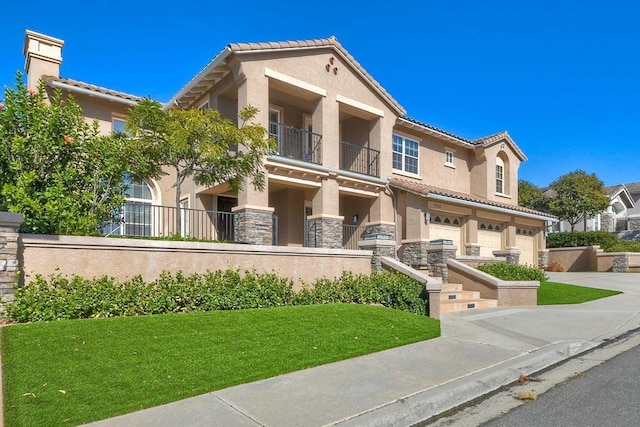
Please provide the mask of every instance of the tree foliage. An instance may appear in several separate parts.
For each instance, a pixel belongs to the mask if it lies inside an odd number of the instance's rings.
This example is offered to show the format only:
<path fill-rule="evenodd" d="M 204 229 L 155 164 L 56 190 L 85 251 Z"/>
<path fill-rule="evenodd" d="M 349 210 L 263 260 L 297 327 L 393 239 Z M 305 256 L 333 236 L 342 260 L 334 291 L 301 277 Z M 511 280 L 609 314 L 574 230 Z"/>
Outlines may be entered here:
<path fill-rule="evenodd" d="M 518 205 L 541 211 L 547 211 L 549 202 L 548 197 L 543 194 L 542 190 L 529 181 L 523 180 L 519 180 L 518 185 Z"/>
<path fill-rule="evenodd" d="M 89 123 L 84 119 L 81 108 L 70 95 L 66 96 L 56 90 L 49 99 L 43 82 L 36 91 L 27 89 L 19 72 L 15 88 L 5 88 L 4 101 L 0 106 L 0 209 L 23 214 L 22 232 L 43 234 L 72 234 L 93 235 L 98 233 L 101 225 L 108 221 L 123 202 L 123 173 L 131 168 L 128 160 L 131 149 L 127 140 L 120 135 L 99 135 L 97 122 Z"/>
<path fill-rule="evenodd" d="M 241 187 L 248 179 L 259 191 L 265 188 L 265 177 L 262 168 L 262 160 L 274 147 L 274 140 L 268 137 L 266 129 L 252 122 L 258 110 L 252 107 L 246 107 L 238 115 L 239 126 L 229 119 L 221 117 L 219 111 L 194 109 L 183 110 L 173 109 L 164 112 L 160 103 L 145 98 L 130 111 L 126 124 L 127 132 L 139 143 L 143 153 L 147 158 L 147 173 L 157 176 L 164 174 L 162 167 L 166 166 L 172 169 L 175 178 L 174 185 L 176 191 L 175 206 L 179 208 L 182 187 L 187 178 L 192 178 L 196 184 L 208 186 L 228 182 L 235 188 Z M 180 223 L 178 208 L 176 223 Z"/>
<path fill-rule="evenodd" d="M 549 201 L 549 211 L 560 219 L 569 222 L 572 231 L 574 231 L 575 225 L 582 220 L 592 217 L 606 209 L 609 204 L 609 199 L 605 191 L 603 182 L 594 174 L 588 174 L 584 171 L 578 170 L 561 176 L 550 185 L 550 187 L 556 195 Z"/>

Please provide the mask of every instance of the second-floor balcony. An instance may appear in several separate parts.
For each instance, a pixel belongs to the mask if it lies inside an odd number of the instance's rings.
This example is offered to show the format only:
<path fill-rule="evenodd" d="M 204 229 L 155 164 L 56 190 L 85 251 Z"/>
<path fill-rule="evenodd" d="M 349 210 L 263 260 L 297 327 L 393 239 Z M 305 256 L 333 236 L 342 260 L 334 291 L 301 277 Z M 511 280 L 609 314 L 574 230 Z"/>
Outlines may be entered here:
<path fill-rule="evenodd" d="M 322 164 L 322 135 L 302 129 L 275 122 L 270 122 L 270 136 L 276 140 L 277 144 L 276 155 L 315 164 Z"/>
<path fill-rule="evenodd" d="M 375 177 L 380 177 L 380 171 L 379 167 L 380 157 L 380 151 L 343 141 L 340 144 L 340 169 Z"/>

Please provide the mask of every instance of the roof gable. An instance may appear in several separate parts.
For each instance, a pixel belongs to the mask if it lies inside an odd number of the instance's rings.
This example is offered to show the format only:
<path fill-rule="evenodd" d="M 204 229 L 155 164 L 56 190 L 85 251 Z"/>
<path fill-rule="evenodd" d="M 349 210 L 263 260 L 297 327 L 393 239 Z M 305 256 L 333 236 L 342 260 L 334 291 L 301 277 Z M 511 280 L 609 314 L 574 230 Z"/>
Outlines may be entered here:
<path fill-rule="evenodd" d="M 477 139 L 472 141 L 474 145 L 486 148 L 494 145 L 500 143 L 505 143 L 511 147 L 511 148 L 521 161 L 525 161 L 528 159 L 524 153 L 513 140 L 510 136 L 507 131 L 503 131 L 498 133 Z"/>
<path fill-rule="evenodd" d="M 405 115 L 406 111 L 355 59 L 347 50 L 346 51 L 334 36 L 324 39 L 320 39 L 293 41 L 250 43 L 230 43 L 215 57 L 164 106 L 170 109 L 172 105 L 183 106 L 196 100 L 216 83 L 227 75 L 230 71 L 226 65 L 231 55 L 241 55 L 255 53 L 272 53 L 284 51 L 300 51 L 314 49 L 329 49 L 344 60 L 352 69 L 359 76 L 394 109 L 399 116 Z"/>

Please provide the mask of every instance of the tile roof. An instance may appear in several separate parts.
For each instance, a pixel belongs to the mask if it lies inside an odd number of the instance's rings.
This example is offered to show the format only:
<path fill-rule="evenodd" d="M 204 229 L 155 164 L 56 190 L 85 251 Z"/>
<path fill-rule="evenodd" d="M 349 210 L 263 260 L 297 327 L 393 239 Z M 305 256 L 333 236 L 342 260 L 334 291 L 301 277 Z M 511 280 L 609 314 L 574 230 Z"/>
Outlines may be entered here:
<path fill-rule="evenodd" d="M 431 129 L 435 131 L 451 137 L 465 143 L 469 144 L 473 144 L 472 140 L 467 139 L 437 127 L 406 116 L 400 118 L 423 127 Z"/>
<path fill-rule="evenodd" d="M 390 185 L 399 189 L 417 193 L 424 196 L 431 194 L 435 194 L 465 201 L 473 202 L 495 207 L 511 210 L 528 214 L 538 215 L 547 217 L 555 220 L 555 216 L 547 213 L 520 206 L 497 202 L 481 197 L 465 193 L 458 192 L 417 182 L 405 178 L 391 177 L 389 183 Z"/>
<path fill-rule="evenodd" d="M 82 89 L 84 89 L 99 93 L 116 97 L 125 100 L 137 102 L 143 99 L 137 96 L 117 91 L 102 87 L 76 80 L 61 77 L 47 76 L 46 75 L 41 77 L 47 84 L 51 84 L 53 82 L 57 82 L 76 87 Z"/>

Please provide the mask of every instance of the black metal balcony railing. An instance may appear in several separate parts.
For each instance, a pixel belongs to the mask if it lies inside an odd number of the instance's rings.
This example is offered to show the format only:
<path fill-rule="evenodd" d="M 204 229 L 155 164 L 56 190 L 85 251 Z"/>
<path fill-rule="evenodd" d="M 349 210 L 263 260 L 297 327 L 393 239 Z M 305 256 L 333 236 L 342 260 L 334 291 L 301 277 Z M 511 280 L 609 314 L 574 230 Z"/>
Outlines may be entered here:
<path fill-rule="evenodd" d="M 367 227 L 363 226 L 353 225 L 349 225 L 343 224 L 343 248 L 346 249 L 359 250 L 358 242 L 363 239 L 364 233 Z"/>
<path fill-rule="evenodd" d="M 178 220 L 178 209 L 174 207 L 153 205 L 147 203 L 133 202 L 127 202 L 119 213 L 120 221 L 115 221 L 103 227 L 103 232 L 108 235 L 122 235 L 138 237 L 165 237 L 172 236 L 191 237 L 202 240 L 234 241 L 234 227 L 235 213 L 218 211 L 212 211 L 184 208 L 180 209 L 180 216 Z"/>
<path fill-rule="evenodd" d="M 343 141 L 340 144 L 340 169 L 376 177 L 380 177 L 379 163 L 380 155 L 380 151 Z"/>
<path fill-rule="evenodd" d="M 276 140 L 277 144 L 276 154 L 281 156 L 316 164 L 322 164 L 321 148 L 322 146 L 322 135 L 291 126 L 284 125 L 280 123 L 270 122 L 270 135 Z"/>

